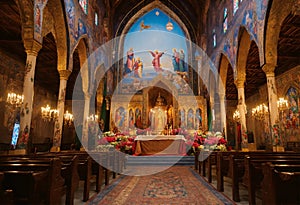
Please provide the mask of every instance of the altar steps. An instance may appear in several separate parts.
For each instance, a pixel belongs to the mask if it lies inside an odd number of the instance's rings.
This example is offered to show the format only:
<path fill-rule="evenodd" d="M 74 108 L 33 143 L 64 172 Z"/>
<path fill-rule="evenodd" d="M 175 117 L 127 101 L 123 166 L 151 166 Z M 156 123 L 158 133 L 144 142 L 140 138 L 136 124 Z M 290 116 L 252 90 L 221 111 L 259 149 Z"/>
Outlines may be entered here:
<path fill-rule="evenodd" d="M 194 156 L 128 156 L 126 163 L 126 166 L 170 166 L 174 165 L 187 166 L 193 166 L 194 164 Z"/>

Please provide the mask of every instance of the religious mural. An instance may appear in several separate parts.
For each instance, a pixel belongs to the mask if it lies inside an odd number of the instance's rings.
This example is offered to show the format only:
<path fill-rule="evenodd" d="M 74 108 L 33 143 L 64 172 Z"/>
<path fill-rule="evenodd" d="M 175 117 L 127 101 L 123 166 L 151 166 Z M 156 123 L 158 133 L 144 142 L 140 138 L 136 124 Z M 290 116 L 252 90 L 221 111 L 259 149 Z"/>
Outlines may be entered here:
<path fill-rule="evenodd" d="M 194 111 L 191 109 L 189 109 L 187 116 L 187 128 L 190 129 L 194 129 Z"/>
<path fill-rule="evenodd" d="M 299 110 L 300 102 L 299 91 L 293 87 L 290 87 L 287 92 L 286 94 L 286 98 L 288 101 L 288 109 L 282 113 L 282 123 L 283 121 L 285 135 L 287 136 L 287 141 L 299 141 L 300 139 L 300 114 Z"/>
<path fill-rule="evenodd" d="M 43 14 L 43 10 L 47 3 L 47 0 L 35 0 L 34 5 L 34 38 L 40 42 L 42 42 L 42 24 Z"/>
<path fill-rule="evenodd" d="M 179 110 L 179 117 L 180 115 L 179 120 L 179 127 L 184 128 L 186 127 L 186 122 L 185 118 L 186 120 L 185 115 L 185 111 L 186 110 L 183 109 Z"/>
<path fill-rule="evenodd" d="M 187 46 L 185 40 L 185 34 L 178 24 L 163 12 L 158 9 L 154 9 L 147 13 L 134 23 L 126 35 L 124 44 L 123 75 L 123 79 L 119 86 L 119 92 L 123 94 L 135 93 L 152 83 L 150 82 L 159 75 L 161 75 L 175 85 L 179 92 L 183 94 L 188 92 L 187 87 L 188 80 Z M 165 25 L 169 22 L 172 22 L 172 30 L 167 30 Z"/>
<path fill-rule="evenodd" d="M 125 109 L 122 107 L 121 107 L 117 109 L 115 115 L 115 124 L 117 127 L 117 128 L 121 129 L 125 127 L 126 113 Z"/>
<path fill-rule="evenodd" d="M 78 17 L 76 18 L 77 9 L 75 5 L 73 0 L 67 1 L 69 0 L 65 0 L 66 12 L 68 20 L 67 20 L 69 27 L 69 32 L 72 38 L 70 39 L 71 41 L 71 50 L 73 50 L 73 48 L 76 44 L 78 39 L 84 34 L 87 34 L 87 29 L 84 21 L 83 18 Z"/>
<path fill-rule="evenodd" d="M 134 113 L 132 109 L 130 109 L 129 112 L 129 124 L 128 125 L 129 129 L 133 129 L 135 127 L 134 122 L 135 124 L 134 119 Z"/>
<path fill-rule="evenodd" d="M 140 128 L 142 128 L 142 118 L 141 111 L 138 107 L 135 111 L 135 127 Z"/>
<path fill-rule="evenodd" d="M 244 1 L 239 3 L 238 6 L 236 4 L 235 10 L 237 11 L 242 4 L 247 4 L 243 7 L 245 8 L 243 13 L 239 15 L 235 15 L 233 20 L 228 23 L 228 28 L 232 27 L 236 29 L 230 32 L 226 32 L 229 34 L 225 37 L 224 41 L 222 48 L 233 68 L 235 69 L 238 40 L 238 35 L 240 26 L 244 26 L 249 33 L 252 41 L 253 39 L 258 46 L 260 52 L 259 53 L 262 64 L 263 62 L 263 36 L 264 26 L 265 17 L 267 9 L 268 0 L 255 0 L 251 1 Z"/>
<path fill-rule="evenodd" d="M 199 107 L 196 111 L 195 120 L 195 129 L 197 129 L 201 130 L 202 128 L 202 119 L 203 121 L 202 115 L 202 111 Z"/>

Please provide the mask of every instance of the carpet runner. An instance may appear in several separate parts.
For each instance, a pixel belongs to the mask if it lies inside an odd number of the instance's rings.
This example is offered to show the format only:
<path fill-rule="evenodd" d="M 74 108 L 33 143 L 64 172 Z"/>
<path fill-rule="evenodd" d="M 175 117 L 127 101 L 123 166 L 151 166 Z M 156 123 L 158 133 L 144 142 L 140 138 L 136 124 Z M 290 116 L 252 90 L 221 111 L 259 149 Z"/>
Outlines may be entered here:
<path fill-rule="evenodd" d="M 161 172 L 146 176 L 121 176 L 112 184 L 97 195 L 91 198 L 87 203 L 89 205 L 132 205 L 165 204 L 163 205 L 172 204 L 200 204 L 204 205 L 211 204 L 234 204 L 233 202 L 222 194 L 218 192 L 191 168 L 186 166 L 174 166 Z M 148 167 L 150 170 L 152 167 Z"/>

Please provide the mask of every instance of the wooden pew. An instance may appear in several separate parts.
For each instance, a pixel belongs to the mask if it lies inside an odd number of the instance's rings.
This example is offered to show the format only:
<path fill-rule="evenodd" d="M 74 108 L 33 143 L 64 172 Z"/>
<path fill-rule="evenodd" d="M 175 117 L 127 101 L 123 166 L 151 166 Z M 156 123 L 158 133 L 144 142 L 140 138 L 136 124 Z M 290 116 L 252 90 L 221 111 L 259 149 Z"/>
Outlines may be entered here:
<path fill-rule="evenodd" d="M 84 202 L 88 200 L 89 198 L 90 186 L 91 184 L 90 183 L 92 172 L 92 159 L 87 152 L 75 151 L 60 151 L 62 152 L 57 152 L 47 153 L 43 155 L 54 156 L 58 157 L 61 156 L 66 156 L 68 155 L 73 156 L 77 155 L 78 159 L 78 171 L 79 179 L 84 181 L 83 200 Z"/>
<path fill-rule="evenodd" d="M 262 185 L 262 205 L 283 204 L 300 204 L 300 193 L 299 189 L 300 185 L 300 164 L 278 164 L 266 163 L 263 167 L 263 171 L 264 177 Z"/>
<path fill-rule="evenodd" d="M 77 155 L 57 155 L 49 153 L 48 154 L 40 155 L 34 155 L 30 157 L 33 159 L 52 158 L 57 157 L 61 160 L 62 164 L 62 168 L 61 173 L 62 177 L 65 179 L 66 191 L 66 199 L 65 204 L 68 205 L 73 205 L 74 203 L 74 198 L 75 192 L 79 185 L 78 162 L 79 163 Z"/>
<path fill-rule="evenodd" d="M 45 181 L 47 181 L 48 173 L 47 169 L 43 171 L 4 171 L 4 178 L 2 184 L 3 190 L 12 190 L 12 197 L 10 200 L 16 204 L 40 204 L 45 196 L 44 193 L 46 193 Z"/>
<path fill-rule="evenodd" d="M 293 152 L 278 153 L 261 151 L 245 152 L 235 151 L 231 151 L 233 152 L 218 152 L 217 157 L 217 190 L 220 191 L 224 191 L 224 176 L 226 176 L 232 179 L 232 197 L 234 201 L 240 201 L 239 190 L 239 181 L 242 181 L 245 171 L 244 159 L 246 155 L 255 156 L 261 156 L 286 155 L 297 154 Z"/>
<path fill-rule="evenodd" d="M 210 152 L 212 153 L 208 156 L 207 161 L 207 174 L 208 182 L 211 183 L 212 183 L 212 166 L 213 166 L 217 164 L 217 152 L 213 151 L 215 152 Z"/>
<path fill-rule="evenodd" d="M 34 181 L 39 177 L 44 176 L 43 172 L 46 171 L 46 180 L 42 180 L 43 182 L 43 188 L 36 189 L 38 194 L 43 197 L 44 203 L 49 205 L 60 204 L 62 196 L 65 192 L 66 188 L 64 185 L 64 180 L 61 175 L 61 163 L 60 158 L 31 160 L 27 159 L 13 160 L 1 158 L 0 165 L 0 171 L 4 173 L 4 181 L 5 179 L 5 172 L 8 173 L 10 172 L 23 177 L 23 179 Z M 27 199 L 30 200 L 32 199 Z"/>
<path fill-rule="evenodd" d="M 106 169 L 103 165 L 104 165 L 102 161 L 104 161 L 105 158 L 106 160 L 106 152 L 91 152 L 90 155 L 92 158 L 92 174 L 96 175 L 96 191 L 97 193 L 101 191 L 101 187 L 103 183 L 107 184 L 109 182 L 106 182 L 108 173 Z"/>
<path fill-rule="evenodd" d="M 198 163 L 197 162 L 198 166 L 198 171 L 201 176 L 206 177 L 206 166 L 209 155 L 213 152 L 207 151 L 200 151 L 197 157 Z"/>
<path fill-rule="evenodd" d="M 300 166 L 300 154 L 285 154 L 281 155 L 277 155 L 255 156 L 250 156 L 248 154 L 245 158 L 245 172 L 243 180 L 243 183 L 247 186 L 248 190 L 248 194 L 249 204 L 255 204 L 255 196 L 257 187 L 260 187 L 262 181 L 264 177 L 262 170 L 262 168 L 265 163 L 282 164 L 299 164 Z"/>
<path fill-rule="evenodd" d="M 223 192 L 224 190 L 224 176 L 230 176 L 229 169 L 230 155 L 231 155 L 235 152 L 218 152 L 216 158 L 216 165 L 217 189 L 218 191 Z"/>

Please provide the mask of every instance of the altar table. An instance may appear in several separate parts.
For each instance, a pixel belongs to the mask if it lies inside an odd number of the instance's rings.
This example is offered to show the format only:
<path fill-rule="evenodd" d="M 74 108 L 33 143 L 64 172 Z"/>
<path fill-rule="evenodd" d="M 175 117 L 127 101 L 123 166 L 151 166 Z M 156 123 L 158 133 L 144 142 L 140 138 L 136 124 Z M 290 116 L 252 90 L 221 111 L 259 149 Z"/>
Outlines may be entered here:
<path fill-rule="evenodd" d="M 186 149 L 185 140 L 184 136 L 180 135 L 138 135 L 135 139 L 135 155 L 185 155 L 186 153 Z"/>

